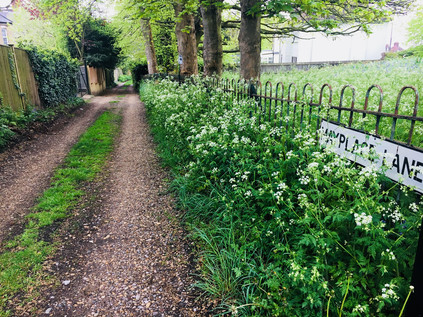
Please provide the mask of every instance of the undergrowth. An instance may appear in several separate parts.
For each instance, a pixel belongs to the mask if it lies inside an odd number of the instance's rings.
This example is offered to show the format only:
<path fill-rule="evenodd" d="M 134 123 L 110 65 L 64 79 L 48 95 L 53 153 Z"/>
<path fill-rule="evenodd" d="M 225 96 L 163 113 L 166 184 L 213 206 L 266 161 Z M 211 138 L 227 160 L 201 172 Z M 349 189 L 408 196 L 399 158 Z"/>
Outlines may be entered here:
<path fill-rule="evenodd" d="M 55 171 L 50 187 L 42 195 L 31 213 L 26 216 L 26 223 L 23 233 L 6 242 L 1 248 L 0 261 L 0 316 L 11 316 L 12 312 L 7 309 L 9 301 L 20 292 L 25 292 L 26 300 L 31 300 L 31 296 L 46 277 L 42 269 L 44 261 L 55 252 L 57 245 L 43 238 L 43 232 L 48 231 L 61 220 L 71 216 L 72 210 L 81 200 L 84 194 L 83 185 L 93 180 L 102 169 L 110 153 L 113 149 L 114 139 L 119 129 L 120 116 L 106 111 L 96 121 L 83 135 L 67 156 L 63 165 Z"/>
<path fill-rule="evenodd" d="M 336 155 L 330 147 L 321 148 L 316 141 L 315 131 L 297 130 L 293 135 L 249 112 L 256 107 L 253 100 L 233 100 L 219 88 L 211 90 L 203 81 L 196 85 L 175 83 L 165 80 L 161 82 L 148 82 L 141 85 L 140 93 L 148 111 L 149 121 L 164 163 L 172 168 L 175 174 L 172 187 L 179 196 L 179 207 L 185 211 L 184 219 L 197 242 L 202 280 L 196 284 L 208 295 L 221 300 L 220 308 L 226 313 L 243 316 L 398 316 L 411 289 L 410 282 L 422 213 L 421 200 L 407 187 L 394 183 L 384 176 L 384 171 L 372 167 L 360 168 L 353 163 Z"/>
<path fill-rule="evenodd" d="M 16 131 L 25 130 L 35 123 L 49 123 L 51 122 L 60 115 L 66 115 L 75 108 L 80 107 L 84 104 L 84 100 L 80 98 L 74 98 L 65 103 L 53 108 L 38 109 L 28 106 L 24 110 L 16 111 L 11 108 L 6 106 L 0 107 L 0 151 L 6 147 L 10 141 L 16 135 Z"/>

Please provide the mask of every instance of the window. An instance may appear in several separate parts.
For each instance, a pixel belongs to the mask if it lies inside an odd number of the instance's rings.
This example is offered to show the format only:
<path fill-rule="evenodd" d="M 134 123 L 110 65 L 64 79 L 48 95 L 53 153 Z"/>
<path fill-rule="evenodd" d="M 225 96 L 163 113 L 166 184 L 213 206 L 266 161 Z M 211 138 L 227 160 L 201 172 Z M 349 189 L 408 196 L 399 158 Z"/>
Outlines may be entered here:
<path fill-rule="evenodd" d="M 3 44 L 8 45 L 7 30 L 6 28 L 3 28 L 1 29 L 2 33 Z"/>

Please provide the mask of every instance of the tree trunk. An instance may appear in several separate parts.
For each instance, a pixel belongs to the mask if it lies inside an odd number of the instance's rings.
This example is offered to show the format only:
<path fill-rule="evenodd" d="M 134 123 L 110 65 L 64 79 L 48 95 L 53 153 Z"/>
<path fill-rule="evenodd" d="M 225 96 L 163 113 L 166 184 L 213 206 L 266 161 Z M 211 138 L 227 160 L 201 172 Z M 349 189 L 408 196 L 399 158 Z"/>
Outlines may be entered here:
<path fill-rule="evenodd" d="M 259 5 L 260 1 L 258 0 L 241 0 L 241 21 L 239 37 L 240 55 L 241 55 L 240 62 L 241 77 L 247 80 L 252 79 L 259 79 L 260 75 L 260 58 L 261 46 L 260 23 L 261 17 L 259 12 L 252 13 L 249 11 Z"/>
<path fill-rule="evenodd" d="M 220 76 L 222 72 L 222 62 L 223 54 L 221 30 L 221 9 L 219 6 L 224 0 L 211 0 L 209 5 L 201 5 L 201 11 L 203 22 L 204 33 L 203 46 L 204 74 L 206 76 L 216 75 Z"/>
<path fill-rule="evenodd" d="M 187 14 L 187 13 L 180 15 L 183 10 L 183 5 L 179 2 L 174 4 L 175 8 L 176 22 L 176 32 L 177 40 L 178 52 L 182 57 L 183 62 L 180 66 L 181 74 L 188 76 L 198 74 L 197 48 L 196 43 L 194 23 L 194 18 L 192 14 Z"/>
<path fill-rule="evenodd" d="M 145 49 L 148 67 L 148 73 L 151 74 L 157 73 L 157 61 L 152 34 L 151 27 L 149 20 L 141 19 L 141 28 L 145 42 Z"/>

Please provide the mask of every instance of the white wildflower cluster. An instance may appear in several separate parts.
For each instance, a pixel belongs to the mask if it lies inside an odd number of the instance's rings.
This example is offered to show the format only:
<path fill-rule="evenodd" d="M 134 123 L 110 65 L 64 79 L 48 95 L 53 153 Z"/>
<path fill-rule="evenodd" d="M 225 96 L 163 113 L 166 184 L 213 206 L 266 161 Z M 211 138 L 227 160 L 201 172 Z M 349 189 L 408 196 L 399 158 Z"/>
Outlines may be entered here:
<path fill-rule="evenodd" d="M 250 173 L 249 171 L 245 171 L 241 176 L 240 178 L 243 182 L 244 181 L 248 180 L 248 177 Z"/>
<path fill-rule="evenodd" d="M 212 174 L 214 174 L 218 173 L 219 169 L 216 167 L 214 167 L 211 171 Z"/>
<path fill-rule="evenodd" d="M 332 171 L 333 170 L 331 166 L 329 165 L 324 165 L 323 169 L 324 173 L 325 173 L 329 175 Z"/>
<path fill-rule="evenodd" d="M 352 311 L 358 313 L 364 313 L 368 311 L 368 307 L 367 305 L 363 305 L 357 304 L 353 309 Z"/>
<path fill-rule="evenodd" d="M 394 251 L 389 250 L 391 249 L 386 249 L 386 251 L 382 251 L 381 255 L 384 256 L 386 256 L 388 259 L 394 261 L 392 260 L 396 260 L 396 258 L 393 252 Z"/>
<path fill-rule="evenodd" d="M 272 137 L 276 137 L 281 135 L 282 133 L 281 134 L 282 129 L 278 127 L 273 127 L 275 128 L 271 128 L 269 134 Z"/>
<path fill-rule="evenodd" d="M 274 177 L 276 177 L 280 174 L 278 173 L 280 172 L 276 171 L 271 174 L 273 178 Z"/>
<path fill-rule="evenodd" d="M 382 287 L 382 292 L 381 297 L 384 299 L 393 299 L 398 300 L 399 298 L 394 290 L 396 287 L 394 284 L 385 284 L 383 289 Z"/>
<path fill-rule="evenodd" d="M 296 156 L 291 149 L 290 151 L 286 153 L 286 156 L 288 160 L 292 158 L 292 157 L 296 157 Z"/>
<path fill-rule="evenodd" d="M 251 190 L 249 190 L 245 192 L 244 195 L 247 199 L 248 198 L 252 196 L 252 194 Z"/>
<path fill-rule="evenodd" d="M 313 162 L 309 164 L 307 168 L 311 171 L 312 171 L 318 168 L 319 164 L 318 162 Z"/>
<path fill-rule="evenodd" d="M 419 208 L 417 204 L 416 203 L 412 203 L 409 205 L 409 209 L 413 211 L 414 212 L 418 212 Z"/>
<path fill-rule="evenodd" d="M 301 266 L 296 263 L 292 261 L 291 264 L 291 272 L 287 275 L 294 279 L 294 281 L 300 280 L 304 280 L 304 270 L 306 270 L 306 268 L 303 269 Z"/>
<path fill-rule="evenodd" d="M 277 185 L 277 190 L 274 194 L 275 199 L 276 197 L 277 203 L 280 203 L 283 199 L 283 194 L 285 190 L 289 188 L 288 187 L 284 182 L 281 183 Z"/>
<path fill-rule="evenodd" d="M 298 197 L 299 206 L 303 208 L 309 207 L 308 206 L 309 204 L 307 195 L 303 193 L 301 194 L 299 194 Z"/>
<path fill-rule="evenodd" d="M 310 180 L 310 177 L 307 175 L 306 175 L 305 171 L 301 170 L 302 169 L 297 169 L 297 173 L 296 171 L 297 176 L 299 176 L 299 178 L 300 184 L 305 185 L 309 184 Z"/>
<path fill-rule="evenodd" d="M 372 223 L 372 216 L 370 215 L 366 215 L 366 213 L 362 212 L 361 214 L 355 213 L 354 214 L 355 221 L 357 226 L 359 227 L 363 227 L 364 229 L 368 229 L 368 225 Z"/>
<path fill-rule="evenodd" d="M 366 167 L 362 168 L 359 174 L 369 179 L 375 179 L 377 176 L 378 168 L 373 164 L 370 165 Z"/>
<path fill-rule="evenodd" d="M 307 185 L 310 181 L 310 177 L 305 175 L 302 175 L 299 179 L 300 183 L 303 185 Z"/>
<path fill-rule="evenodd" d="M 388 208 L 382 207 L 382 216 L 386 219 L 388 220 L 389 219 L 394 223 L 398 222 L 402 220 L 403 220 L 403 216 L 400 211 L 400 207 L 393 201 L 389 203 L 389 207 Z"/>
<path fill-rule="evenodd" d="M 321 275 L 318 270 L 316 266 L 313 266 L 311 270 L 311 276 L 310 281 L 313 282 L 317 281 Z"/>

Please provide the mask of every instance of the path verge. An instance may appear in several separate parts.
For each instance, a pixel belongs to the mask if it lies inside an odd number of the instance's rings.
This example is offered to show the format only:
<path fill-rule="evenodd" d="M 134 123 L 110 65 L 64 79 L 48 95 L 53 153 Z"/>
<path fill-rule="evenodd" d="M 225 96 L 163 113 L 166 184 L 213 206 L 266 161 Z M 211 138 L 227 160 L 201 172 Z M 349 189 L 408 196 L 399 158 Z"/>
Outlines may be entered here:
<path fill-rule="evenodd" d="M 64 165 L 56 170 L 51 185 L 40 198 L 37 205 L 33 208 L 33 212 L 27 215 L 27 222 L 22 233 L 4 245 L 0 255 L 0 316 L 9 316 L 13 313 L 5 307 L 14 306 L 17 302 L 15 297 L 21 293 L 18 298 L 24 301 L 31 301 L 33 296 L 33 290 L 36 290 L 46 277 L 42 269 L 43 263 L 55 250 L 57 246 L 52 242 L 59 221 L 70 216 L 73 208 L 78 204 L 85 193 L 82 189 L 84 183 L 91 182 L 102 169 L 110 153 L 113 149 L 114 138 L 118 131 L 119 116 L 106 111 L 99 118 L 83 135 L 67 156 Z"/>

